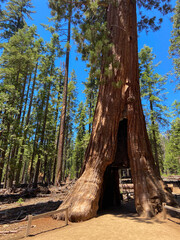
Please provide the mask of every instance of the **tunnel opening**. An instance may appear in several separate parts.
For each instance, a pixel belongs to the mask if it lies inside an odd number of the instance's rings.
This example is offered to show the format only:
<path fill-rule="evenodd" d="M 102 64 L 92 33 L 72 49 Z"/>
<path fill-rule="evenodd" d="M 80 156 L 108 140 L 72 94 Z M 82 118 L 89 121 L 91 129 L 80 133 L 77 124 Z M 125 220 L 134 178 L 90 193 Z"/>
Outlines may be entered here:
<path fill-rule="evenodd" d="M 116 207 L 116 208 L 121 206 L 121 202 L 123 199 L 123 194 L 120 190 L 121 179 L 122 173 L 122 169 L 130 169 L 130 163 L 128 155 L 127 133 L 127 119 L 124 119 L 120 121 L 118 130 L 117 139 L 117 144 L 115 157 L 113 163 L 108 166 L 104 174 L 103 183 L 99 203 L 99 209 L 100 211 L 105 210 Z"/>

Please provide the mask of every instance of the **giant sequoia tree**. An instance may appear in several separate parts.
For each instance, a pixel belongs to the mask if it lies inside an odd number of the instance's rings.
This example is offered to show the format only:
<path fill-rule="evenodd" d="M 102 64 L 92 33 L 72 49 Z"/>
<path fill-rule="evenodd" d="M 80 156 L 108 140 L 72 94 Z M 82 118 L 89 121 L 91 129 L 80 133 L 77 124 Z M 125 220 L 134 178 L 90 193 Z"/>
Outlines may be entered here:
<path fill-rule="evenodd" d="M 161 210 L 161 205 L 163 201 L 172 204 L 173 200 L 172 196 L 165 187 L 161 179 L 158 175 L 147 134 L 140 96 L 138 69 L 137 32 L 136 9 L 136 4 L 150 9 L 156 8 L 164 13 L 168 13 L 168 0 L 157 1 L 114 0 L 110 1 L 93 1 L 90 7 L 94 12 L 94 16 L 87 15 L 88 7 L 85 5 L 86 13 L 86 17 L 93 21 L 96 13 L 104 12 L 104 19 L 107 23 L 107 33 L 108 41 L 103 41 L 109 44 L 108 49 L 104 44 L 100 53 L 101 62 L 100 85 L 98 98 L 94 116 L 91 137 L 85 155 L 85 165 L 83 173 L 62 205 L 70 204 L 69 217 L 70 221 L 77 221 L 86 220 L 95 216 L 99 208 L 108 206 L 112 203 L 119 204 L 118 168 L 123 167 L 131 167 L 135 193 L 135 203 L 137 212 L 146 216 L 150 216 L 154 215 Z M 154 19 L 149 19 L 144 16 L 141 22 L 141 28 L 146 27 L 145 23 L 149 22 L 155 30 Z M 75 1 L 82 7 L 82 1 Z"/>

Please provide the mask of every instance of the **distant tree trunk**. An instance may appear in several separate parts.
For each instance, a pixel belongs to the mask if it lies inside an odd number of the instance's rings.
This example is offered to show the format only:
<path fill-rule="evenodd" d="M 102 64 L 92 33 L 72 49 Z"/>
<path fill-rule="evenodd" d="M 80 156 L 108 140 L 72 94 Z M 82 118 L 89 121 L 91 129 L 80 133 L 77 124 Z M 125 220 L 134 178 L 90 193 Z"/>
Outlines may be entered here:
<path fill-rule="evenodd" d="M 44 115 L 43 124 L 42 133 L 40 143 L 40 147 L 43 146 L 45 133 L 46 127 L 47 118 L 48 112 L 49 101 L 50 97 L 51 83 L 49 83 L 47 90 L 48 93 L 47 94 L 46 106 Z M 38 178 L 40 166 L 41 162 L 42 152 L 43 151 L 39 150 L 37 163 L 36 164 L 36 168 L 34 176 L 33 185 L 35 187 L 37 187 Z"/>
<path fill-rule="evenodd" d="M 33 180 L 33 169 L 34 159 L 36 155 L 37 151 L 37 145 L 38 137 L 39 129 L 38 125 L 40 124 L 37 123 L 36 131 L 33 145 L 33 150 L 31 159 L 30 164 L 29 180 L 29 184 L 31 184 Z"/>
<path fill-rule="evenodd" d="M 16 143 L 15 142 L 11 150 L 10 151 L 8 163 L 9 163 L 8 166 L 7 182 L 7 183 L 6 187 L 8 188 L 12 188 L 15 174 L 15 156 L 17 156 L 19 145 Z"/>
<path fill-rule="evenodd" d="M 17 171 L 16 176 L 16 185 L 19 181 L 20 177 L 20 172 L 22 167 L 24 152 L 24 147 L 26 139 L 28 128 L 27 130 L 28 123 L 29 125 L 30 116 L 32 105 L 33 98 L 34 96 L 34 92 L 36 80 L 38 66 L 38 62 L 37 62 L 34 75 L 32 87 L 30 100 L 29 104 L 28 111 L 26 119 L 25 128 L 24 132 L 22 145 L 19 159 Z M 30 78 L 31 80 L 31 77 Z"/>
<path fill-rule="evenodd" d="M 57 158 L 56 169 L 56 173 L 55 178 L 54 185 L 59 185 L 60 182 L 62 177 L 63 156 L 64 147 L 65 131 L 65 121 L 66 115 L 67 99 L 68 81 L 69 63 L 70 47 L 71 46 L 67 46 L 66 55 L 65 74 L 64 84 L 63 95 L 63 101 L 61 114 L 60 127 L 59 141 L 58 148 Z M 71 24 L 71 15 L 72 13 L 70 9 L 69 13 L 68 30 L 68 35 L 67 39 L 68 45 L 70 45 Z"/>
<path fill-rule="evenodd" d="M 43 147 L 45 151 L 44 160 L 44 164 L 43 169 L 44 167 L 43 179 L 43 183 L 47 182 L 46 181 L 48 169 L 47 170 L 48 164 L 48 152 L 47 154 L 48 146 L 47 148 L 48 144 L 48 141 L 44 141 L 44 147 Z"/>
<path fill-rule="evenodd" d="M 153 106 L 153 104 L 151 100 L 151 93 L 149 98 L 150 100 L 150 108 L 151 112 L 150 114 L 152 129 L 152 137 L 154 152 L 154 157 L 155 163 L 157 170 L 157 171 L 160 177 L 160 169 L 159 164 L 158 153 L 157 140 L 155 130 L 155 123 L 152 112 L 154 111 Z"/>
<path fill-rule="evenodd" d="M 7 162 L 5 171 L 4 182 L 3 188 L 6 188 L 7 186 L 8 172 L 10 159 L 11 151 L 11 147 L 9 150 Z"/>
<path fill-rule="evenodd" d="M 61 80 L 60 78 L 59 86 L 60 88 L 58 94 L 58 99 L 56 107 L 55 116 L 55 129 L 54 131 L 55 141 L 54 145 L 55 143 L 55 153 L 54 162 L 50 164 L 53 164 L 52 182 L 54 185 L 55 183 L 56 168 L 57 158 L 58 147 L 59 139 L 59 134 L 60 130 L 59 127 L 57 131 L 57 123 L 59 111 L 59 107 L 61 94 Z M 56 136 L 56 131 L 58 132 L 57 137 Z"/>
<path fill-rule="evenodd" d="M 22 173 L 21 179 L 21 183 L 25 183 L 26 171 L 27 164 L 28 163 L 24 162 Z"/>
<path fill-rule="evenodd" d="M 29 77 L 28 85 L 26 94 L 25 99 L 23 112 L 21 122 L 21 126 L 23 126 L 26 112 L 27 106 L 28 98 L 30 91 L 30 86 L 31 84 L 32 72 Z"/>
<path fill-rule="evenodd" d="M 13 145 L 13 148 L 10 155 L 10 163 L 8 171 L 7 187 L 10 188 L 12 187 L 13 182 L 15 174 L 16 166 L 16 160 L 19 148 L 19 143 L 15 142 Z M 23 85 L 21 91 L 21 95 L 19 107 L 19 112 L 17 116 L 13 116 L 16 118 L 15 124 L 12 131 L 14 133 L 15 131 L 17 139 L 19 136 L 20 138 L 21 132 L 20 121 L 23 107 L 23 103 L 25 91 L 26 83 L 27 83 L 28 69 L 28 65 L 27 67 L 27 72 L 24 79 Z M 19 75 L 20 73 L 18 71 L 17 78 L 17 83 L 19 80 Z"/>
<path fill-rule="evenodd" d="M 115 68 L 111 65 L 112 75 L 108 77 L 104 75 L 104 69 L 102 65 L 102 79 L 103 83 L 100 86 L 98 98 L 94 117 L 91 138 L 85 156 L 85 169 L 82 175 L 76 183 L 71 192 L 63 203 L 63 205 L 70 205 L 69 214 L 70 221 L 80 221 L 89 219 L 95 216 L 99 208 L 100 200 L 107 191 L 103 190 L 108 188 L 107 183 L 104 187 L 105 177 L 109 177 L 114 185 L 114 198 L 107 202 L 118 202 L 117 183 L 117 171 L 109 171 L 107 175 L 105 173 L 107 167 L 121 166 L 130 164 L 134 186 L 135 194 L 135 203 L 137 212 L 146 216 L 151 216 L 160 211 L 162 202 L 167 202 L 171 205 L 174 201 L 172 196 L 166 189 L 162 181 L 157 173 L 147 133 L 140 97 L 140 92 L 138 70 L 137 30 L 136 15 L 136 1 L 126 0 L 116 0 L 109 4 L 107 14 L 107 18 L 108 28 L 110 32 L 111 40 L 113 42 L 112 53 L 117 61 L 119 61 L 119 66 Z M 122 87 L 115 87 L 116 84 L 120 82 Z M 110 182 L 106 179 L 106 183 Z"/>
<path fill-rule="evenodd" d="M 1 182 L 3 173 L 4 163 L 5 165 L 6 152 L 8 148 L 8 137 L 10 129 L 10 124 L 8 121 L 7 126 L 7 131 L 6 135 L 3 139 L 3 142 L 2 146 L 4 147 L 3 152 L 1 149 L 0 154 L 0 184 L 1 186 Z"/>

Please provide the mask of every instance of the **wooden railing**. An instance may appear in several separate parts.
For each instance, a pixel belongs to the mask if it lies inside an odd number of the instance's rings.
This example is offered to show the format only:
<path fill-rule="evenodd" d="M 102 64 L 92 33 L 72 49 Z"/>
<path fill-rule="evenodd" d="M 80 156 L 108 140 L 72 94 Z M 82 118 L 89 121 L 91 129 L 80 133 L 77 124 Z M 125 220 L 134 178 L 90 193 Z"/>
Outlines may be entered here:
<path fill-rule="evenodd" d="M 31 226 L 32 220 L 35 219 L 41 218 L 53 215 L 58 213 L 61 212 L 65 211 L 65 225 L 68 225 L 68 209 L 69 207 L 68 206 L 66 207 L 52 211 L 45 213 L 37 215 L 28 215 L 28 221 L 27 226 L 26 233 L 25 237 L 28 237 L 29 235 L 30 230 Z"/>
<path fill-rule="evenodd" d="M 176 208 L 166 205 L 166 203 L 162 203 L 163 211 L 163 218 L 166 219 L 167 215 L 167 213 L 166 209 L 180 213 L 180 208 Z"/>

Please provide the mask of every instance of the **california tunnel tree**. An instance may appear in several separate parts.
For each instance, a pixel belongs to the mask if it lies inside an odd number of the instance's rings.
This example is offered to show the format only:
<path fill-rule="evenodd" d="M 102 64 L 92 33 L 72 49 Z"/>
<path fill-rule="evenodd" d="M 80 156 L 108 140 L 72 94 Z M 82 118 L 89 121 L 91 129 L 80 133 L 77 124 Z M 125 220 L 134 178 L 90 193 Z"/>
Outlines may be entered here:
<path fill-rule="evenodd" d="M 113 166 L 126 166 L 130 165 L 134 184 L 136 209 L 139 214 L 147 216 L 152 216 L 161 210 L 161 203 L 166 201 L 169 205 L 175 203 L 171 194 L 166 187 L 157 172 L 149 141 L 147 134 L 146 126 L 141 104 L 138 71 L 137 27 L 136 14 L 136 5 L 153 8 L 157 8 L 164 13 L 168 12 L 169 1 L 167 0 L 165 5 L 164 1 L 160 1 L 155 4 L 152 0 L 145 1 L 125 0 L 113 0 L 111 1 L 89 1 L 94 3 L 98 3 L 97 12 L 102 8 L 105 13 L 105 17 L 107 22 L 107 36 L 111 46 L 105 54 L 101 54 L 101 64 L 100 85 L 98 98 L 94 116 L 92 131 L 89 144 L 85 154 L 85 166 L 82 176 L 79 178 L 71 192 L 63 203 L 63 205 L 70 205 L 69 218 L 72 221 L 80 221 L 89 219 L 96 216 L 99 207 L 109 204 L 113 201 L 118 205 L 119 201 L 118 192 L 118 181 L 117 172 Z M 111 194 L 112 198 L 108 198 L 107 187 L 111 190 Z M 141 27 L 146 27 L 142 20 Z M 157 27 L 150 21 L 153 28 Z M 105 46 L 103 44 L 102 53 Z M 77 1 L 77 4 L 81 2 Z"/>

